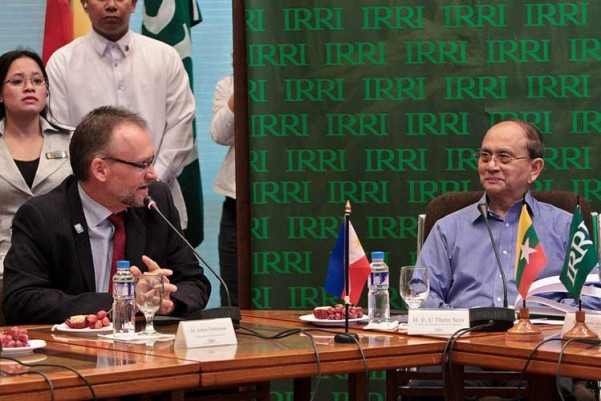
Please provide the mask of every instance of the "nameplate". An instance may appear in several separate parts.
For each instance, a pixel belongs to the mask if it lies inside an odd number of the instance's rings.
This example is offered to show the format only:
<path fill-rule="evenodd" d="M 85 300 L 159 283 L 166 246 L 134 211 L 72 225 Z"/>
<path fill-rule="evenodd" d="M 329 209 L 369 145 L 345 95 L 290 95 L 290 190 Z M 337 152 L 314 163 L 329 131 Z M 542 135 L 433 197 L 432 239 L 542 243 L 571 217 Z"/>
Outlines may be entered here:
<path fill-rule="evenodd" d="M 63 150 L 64 151 L 54 151 L 46 152 L 46 158 L 49 159 L 61 159 L 66 158 L 68 157 L 67 152 Z"/>
<path fill-rule="evenodd" d="M 469 309 L 419 309 L 409 309 L 408 314 L 408 327 L 407 334 L 412 335 L 447 335 L 452 334 L 461 329 L 470 327 Z"/>
<path fill-rule="evenodd" d="M 237 340 L 231 318 L 219 318 L 217 319 L 197 320 L 180 322 L 178 328 L 174 345 L 177 348 L 189 348 L 237 344 Z"/>
<path fill-rule="evenodd" d="M 587 310 L 585 314 L 585 322 L 587 327 L 601 337 L 601 314 L 600 314 Z M 564 334 L 573 328 L 575 323 L 575 312 L 567 312 L 565 315 L 564 322 L 562 330 L 562 335 Z"/>

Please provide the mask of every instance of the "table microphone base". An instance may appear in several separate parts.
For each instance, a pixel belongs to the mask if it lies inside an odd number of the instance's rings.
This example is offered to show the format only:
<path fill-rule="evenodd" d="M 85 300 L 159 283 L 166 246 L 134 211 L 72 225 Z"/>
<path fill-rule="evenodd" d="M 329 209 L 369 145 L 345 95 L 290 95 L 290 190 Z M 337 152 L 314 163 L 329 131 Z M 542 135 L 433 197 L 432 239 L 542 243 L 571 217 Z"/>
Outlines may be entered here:
<path fill-rule="evenodd" d="M 347 332 L 343 333 L 339 333 L 335 335 L 334 340 L 337 343 L 355 343 L 358 339 L 358 335 L 355 333 L 350 333 Z"/>
<path fill-rule="evenodd" d="M 469 310 L 470 320 L 470 327 L 474 327 L 487 324 L 493 322 L 490 326 L 483 327 L 474 331 L 496 332 L 499 331 L 506 331 L 513 326 L 515 319 L 515 311 L 509 308 L 495 307 L 481 307 L 479 308 L 472 308 Z"/>
<path fill-rule="evenodd" d="M 230 318 L 233 324 L 239 324 L 241 318 L 240 309 L 237 307 L 232 307 L 225 306 L 216 308 L 206 309 L 194 312 L 187 316 L 186 317 L 187 320 L 200 320 L 207 319 L 226 318 Z"/>

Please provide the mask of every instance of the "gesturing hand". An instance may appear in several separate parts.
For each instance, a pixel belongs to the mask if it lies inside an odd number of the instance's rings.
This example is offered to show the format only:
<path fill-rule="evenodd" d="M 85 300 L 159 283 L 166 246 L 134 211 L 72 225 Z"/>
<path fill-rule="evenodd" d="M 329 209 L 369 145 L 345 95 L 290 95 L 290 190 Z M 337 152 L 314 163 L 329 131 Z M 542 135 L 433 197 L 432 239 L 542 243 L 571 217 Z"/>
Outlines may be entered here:
<path fill-rule="evenodd" d="M 175 308 L 174 302 L 170 298 L 170 294 L 177 291 L 177 286 L 170 283 L 168 277 L 172 275 L 173 271 L 169 269 L 160 268 L 160 267 L 154 260 L 143 254 L 142 260 L 148 269 L 148 273 L 163 275 L 164 285 L 164 289 L 163 300 L 160 308 L 158 312 L 160 314 L 167 315 L 172 313 Z M 130 266 L 130 272 L 135 278 L 143 275 L 142 271 L 137 266 Z"/>

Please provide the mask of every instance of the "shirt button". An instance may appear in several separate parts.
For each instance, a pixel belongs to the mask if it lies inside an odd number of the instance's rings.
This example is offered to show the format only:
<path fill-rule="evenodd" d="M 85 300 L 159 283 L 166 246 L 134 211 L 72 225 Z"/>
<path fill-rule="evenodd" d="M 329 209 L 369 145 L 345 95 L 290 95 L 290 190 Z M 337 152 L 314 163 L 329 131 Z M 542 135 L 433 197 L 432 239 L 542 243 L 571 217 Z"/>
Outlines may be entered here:
<path fill-rule="evenodd" d="M 505 226 L 508 227 L 509 227 L 509 223 L 505 223 Z"/>
<path fill-rule="evenodd" d="M 497 301 L 500 302 L 503 300 L 499 297 L 497 297 Z"/>
<path fill-rule="evenodd" d="M 508 252 L 505 250 L 504 250 L 501 252 L 505 255 L 507 255 Z"/>
<path fill-rule="evenodd" d="M 113 64 L 115 68 L 116 67 L 118 66 L 118 63 L 115 63 Z"/>

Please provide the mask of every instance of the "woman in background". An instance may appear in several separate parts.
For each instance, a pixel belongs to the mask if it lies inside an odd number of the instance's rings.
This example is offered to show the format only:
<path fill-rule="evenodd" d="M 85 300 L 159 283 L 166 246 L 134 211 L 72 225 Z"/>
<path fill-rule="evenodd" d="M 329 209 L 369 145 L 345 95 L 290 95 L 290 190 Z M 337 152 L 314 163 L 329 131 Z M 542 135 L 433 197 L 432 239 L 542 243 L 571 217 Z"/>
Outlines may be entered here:
<path fill-rule="evenodd" d="M 18 208 L 31 197 L 50 191 L 72 172 L 68 155 L 71 130 L 49 123 L 47 117 L 48 112 L 47 99 L 49 92 L 47 75 L 41 59 L 35 52 L 19 49 L 5 53 L 0 58 L 0 189 L 0 278 L 3 272 L 3 259 L 10 246 L 12 220 Z"/>
<path fill-rule="evenodd" d="M 229 287 L 231 301 L 231 305 L 227 305 L 227 295 L 223 286 L 221 289 L 221 304 L 228 306 L 238 306 L 238 279 L 237 254 L 236 197 L 235 165 L 234 116 L 234 86 L 233 75 L 228 75 L 220 80 L 216 87 L 213 104 L 213 117 L 211 123 L 211 134 L 214 141 L 218 144 L 228 147 L 228 151 L 219 171 L 214 184 L 214 190 L 226 196 L 223 204 L 218 243 L 220 270 L 220 275 Z"/>

